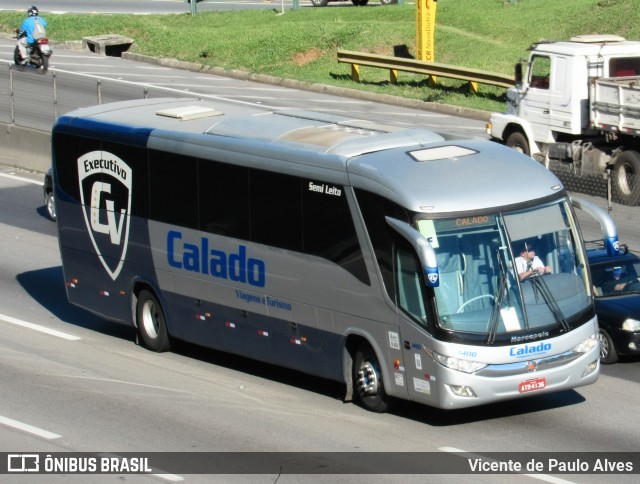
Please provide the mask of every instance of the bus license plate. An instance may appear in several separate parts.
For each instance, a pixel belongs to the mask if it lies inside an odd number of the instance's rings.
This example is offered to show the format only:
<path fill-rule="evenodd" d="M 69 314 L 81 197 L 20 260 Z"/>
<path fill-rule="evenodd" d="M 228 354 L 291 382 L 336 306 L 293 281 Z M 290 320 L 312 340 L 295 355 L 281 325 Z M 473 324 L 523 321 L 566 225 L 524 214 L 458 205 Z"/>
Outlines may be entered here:
<path fill-rule="evenodd" d="M 519 392 L 521 393 L 539 390 L 546 388 L 546 378 L 537 378 L 535 379 L 529 380 L 521 382 L 519 386 Z"/>

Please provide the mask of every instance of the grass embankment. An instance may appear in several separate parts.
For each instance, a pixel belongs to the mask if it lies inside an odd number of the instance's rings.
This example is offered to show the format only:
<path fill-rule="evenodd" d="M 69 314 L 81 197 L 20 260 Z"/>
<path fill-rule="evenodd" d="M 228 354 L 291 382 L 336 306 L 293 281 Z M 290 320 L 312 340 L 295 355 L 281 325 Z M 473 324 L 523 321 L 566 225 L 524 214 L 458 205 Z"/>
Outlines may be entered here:
<path fill-rule="evenodd" d="M 504 89 L 481 86 L 478 94 L 470 93 L 466 84 L 440 78 L 438 86 L 429 86 L 423 76 L 400 72 L 398 85 L 388 84 L 388 73 L 385 69 L 361 68 L 361 84 L 351 82 L 349 65 L 336 63 L 336 51 L 342 49 L 394 55 L 394 46 L 406 45 L 413 55 L 416 50 L 416 8 L 414 3 L 382 7 L 372 1 L 371 6 L 358 8 L 342 3 L 324 8 L 303 8 L 280 15 L 280 5 L 276 2 L 273 10 L 251 10 L 172 15 L 154 15 L 42 14 L 49 22 L 48 34 L 53 41 L 79 40 L 84 36 L 118 33 L 135 39 L 137 53 L 201 63 L 209 66 L 243 70 L 316 83 L 334 85 L 491 111 L 504 109 Z M 435 53 L 437 62 L 509 74 L 518 60 L 526 56 L 528 45 L 541 39 L 558 40 L 581 34 L 606 33 L 621 35 L 630 39 L 640 39 L 640 11 L 637 0 L 438 0 L 435 36 Z M 0 31 L 12 32 L 25 16 L 21 13 L 0 12 Z"/>

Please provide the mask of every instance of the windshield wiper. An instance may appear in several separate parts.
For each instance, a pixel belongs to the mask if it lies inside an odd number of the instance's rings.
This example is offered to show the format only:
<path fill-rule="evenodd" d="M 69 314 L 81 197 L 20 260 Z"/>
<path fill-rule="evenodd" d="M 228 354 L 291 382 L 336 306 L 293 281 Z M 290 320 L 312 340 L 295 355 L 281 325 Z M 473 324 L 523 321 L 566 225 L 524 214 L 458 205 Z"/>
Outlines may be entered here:
<path fill-rule="evenodd" d="M 538 291 L 554 316 L 556 320 L 560 323 L 564 330 L 568 331 L 570 327 L 556 300 L 549 289 L 547 284 L 544 280 L 544 276 L 540 275 L 538 276 L 529 277 L 529 281 L 531 282 L 533 289 Z"/>
<path fill-rule="evenodd" d="M 497 254 L 498 266 L 500 270 L 500 278 L 498 291 L 494 300 L 494 306 L 492 312 L 488 334 L 487 344 L 493 344 L 495 340 L 497 329 L 499 323 L 500 311 L 502 304 L 504 294 L 508 292 L 507 276 L 500 253 L 501 248 L 499 246 L 496 250 Z"/>

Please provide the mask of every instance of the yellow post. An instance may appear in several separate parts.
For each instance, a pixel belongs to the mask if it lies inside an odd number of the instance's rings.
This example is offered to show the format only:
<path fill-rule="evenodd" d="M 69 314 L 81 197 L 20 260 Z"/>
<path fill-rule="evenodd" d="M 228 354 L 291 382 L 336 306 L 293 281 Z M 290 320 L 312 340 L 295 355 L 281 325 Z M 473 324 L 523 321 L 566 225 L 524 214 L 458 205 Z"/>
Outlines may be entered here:
<path fill-rule="evenodd" d="M 352 80 L 355 82 L 360 82 L 360 66 L 357 64 L 352 64 L 351 67 L 351 72 Z"/>
<path fill-rule="evenodd" d="M 435 62 L 435 57 L 434 38 L 437 0 L 416 0 L 416 13 L 417 17 L 416 21 L 417 29 L 416 35 L 417 43 L 416 49 L 417 53 L 417 59 L 428 62 Z M 436 76 L 429 76 L 430 81 L 434 84 L 437 80 Z"/>

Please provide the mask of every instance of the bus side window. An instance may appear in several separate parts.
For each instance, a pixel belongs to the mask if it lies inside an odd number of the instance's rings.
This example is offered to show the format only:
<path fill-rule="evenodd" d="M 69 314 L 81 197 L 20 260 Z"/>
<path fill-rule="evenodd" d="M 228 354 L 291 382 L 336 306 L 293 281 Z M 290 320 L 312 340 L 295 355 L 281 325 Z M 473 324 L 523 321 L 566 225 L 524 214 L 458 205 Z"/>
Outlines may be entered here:
<path fill-rule="evenodd" d="M 421 266 L 419 261 L 414 252 L 403 244 L 395 246 L 395 267 L 397 291 L 397 303 L 400 308 L 411 316 L 422 325 L 426 327 L 427 320 L 426 313 L 424 287 L 421 275 Z"/>
<path fill-rule="evenodd" d="M 354 190 L 367 232 L 372 244 L 380 273 L 382 277 L 385 290 L 392 301 L 396 301 L 396 281 L 394 280 L 392 247 L 396 233 L 385 220 L 386 216 L 409 222 L 409 217 L 406 209 L 389 200 L 365 190 L 356 189 Z"/>
<path fill-rule="evenodd" d="M 156 221 L 180 226 L 192 229 L 198 229 L 198 182 L 197 159 L 192 157 L 161 151 L 149 150 L 149 218 Z"/>

